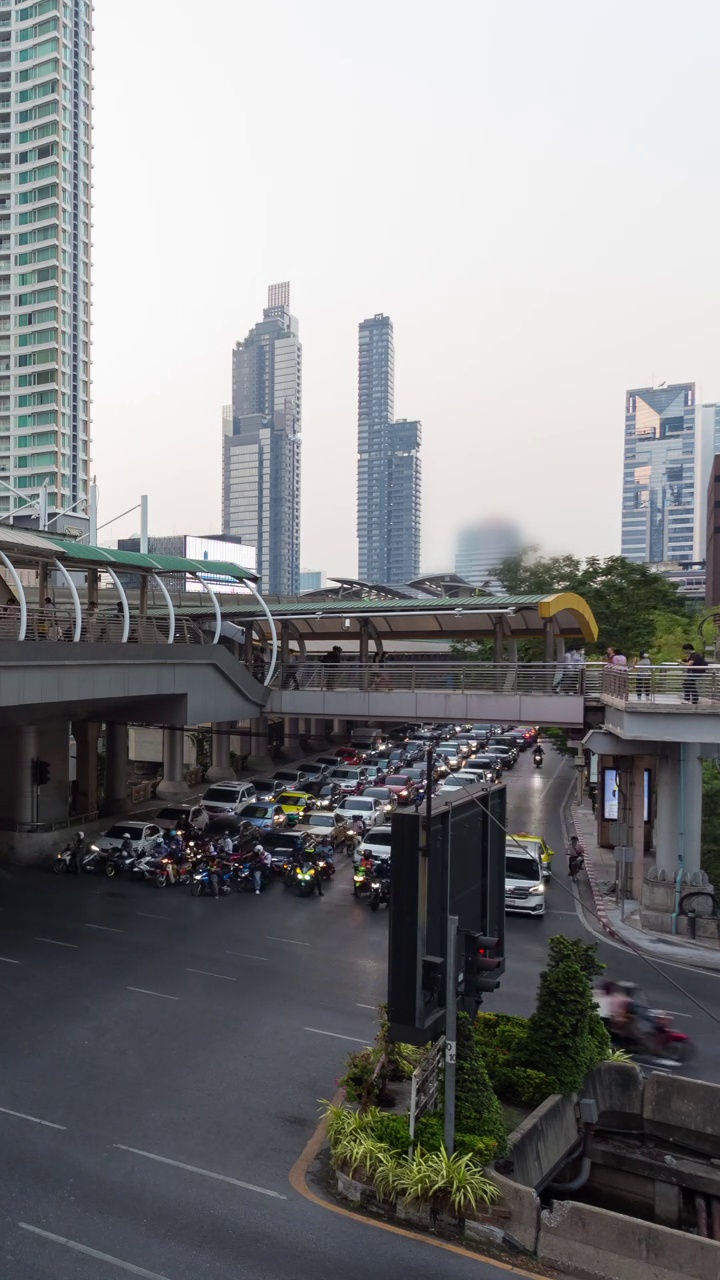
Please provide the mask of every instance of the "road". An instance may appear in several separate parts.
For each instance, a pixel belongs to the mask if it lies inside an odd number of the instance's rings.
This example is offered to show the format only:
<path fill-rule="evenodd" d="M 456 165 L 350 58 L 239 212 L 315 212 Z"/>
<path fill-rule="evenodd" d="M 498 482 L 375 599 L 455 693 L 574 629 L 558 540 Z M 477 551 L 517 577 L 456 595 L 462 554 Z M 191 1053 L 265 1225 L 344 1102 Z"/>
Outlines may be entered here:
<path fill-rule="evenodd" d="M 439 1265 L 449 1280 L 500 1280 L 506 1273 L 487 1263 L 388 1232 L 310 1203 L 292 1190 L 287 1176 L 318 1122 L 318 1098 L 332 1096 L 347 1052 L 374 1036 L 374 1007 L 385 995 L 387 918 L 351 900 L 349 864 L 344 864 L 324 899 L 298 900 L 277 886 L 264 895 L 194 900 L 184 891 L 96 879 L 64 880 L 37 872 L 0 874 L 0 1012 L 3 1028 L 0 1086 L 0 1273 L 21 1280 L 107 1280 L 127 1272 L 157 1280 L 277 1280 L 330 1280 L 351 1255 L 353 1280 L 408 1273 L 418 1280 L 435 1280 Z M 508 919 L 508 968 L 499 993 L 486 1006 L 529 1013 L 549 933 L 586 934 L 570 897 L 552 882 L 546 920 Z M 540 775 L 524 757 L 508 780 L 511 828 L 537 830 L 562 849 L 558 808 L 571 780 L 568 767 L 551 755 Z M 693 1013 L 692 1034 L 704 1038 L 698 1072 L 712 1077 L 718 1040 Z M 601 949 L 613 973 L 631 974 L 638 962 L 604 943 Z M 714 977 L 674 971 L 701 998 L 712 999 Z M 642 980 L 656 999 L 642 965 Z"/>

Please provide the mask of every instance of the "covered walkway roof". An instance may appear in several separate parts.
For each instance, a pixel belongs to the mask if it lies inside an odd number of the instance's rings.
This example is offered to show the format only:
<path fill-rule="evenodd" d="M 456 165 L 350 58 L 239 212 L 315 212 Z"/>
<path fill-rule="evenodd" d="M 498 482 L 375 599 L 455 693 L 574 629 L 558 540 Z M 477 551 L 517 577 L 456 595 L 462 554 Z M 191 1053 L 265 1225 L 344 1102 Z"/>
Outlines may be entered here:
<path fill-rule="evenodd" d="M 47 563 L 57 559 L 68 569 L 80 570 L 109 568 L 117 572 L 206 574 L 214 579 L 224 578 L 237 581 L 257 580 L 257 575 L 231 562 L 188 559 L 170 555 L 152 555 L 93 546 L 70 539 L 64 539 L 47 533 L 0 526 L 0 551 L 4 552 L 16 566 L 29 565 L 34 567 L 43 562 Z"/>
<path fill-rule="evenodd" d="M 539 638 L 545 634 L 544 623 L 552 621 L 555 634 L 565 639 L 592 643 L 597 639 L 598 627 L 590 607 L 583 598 L 568 591 L 545 596 L 439 597 L 432 599 L 374 600 L 338 599 L 322 600 L 266 600 L 275 622 L 290 622 L 294 631 L 303 637 L 328 641 L 357 638 L 360 620 L 368 619 L 381 639 L 405 640 L 438 639 L 453 640 L 490 639 L 494 636 L 496 623 L 502 623 L 503 634 L 511 639 Z M 267 624 L 255 599 L 245 596 L 222 599 L 223 616 L 240 625 L 253 621 L 267 630 Z M 205 606 L 194 609 L 194 615 L 210 613 Z"/>

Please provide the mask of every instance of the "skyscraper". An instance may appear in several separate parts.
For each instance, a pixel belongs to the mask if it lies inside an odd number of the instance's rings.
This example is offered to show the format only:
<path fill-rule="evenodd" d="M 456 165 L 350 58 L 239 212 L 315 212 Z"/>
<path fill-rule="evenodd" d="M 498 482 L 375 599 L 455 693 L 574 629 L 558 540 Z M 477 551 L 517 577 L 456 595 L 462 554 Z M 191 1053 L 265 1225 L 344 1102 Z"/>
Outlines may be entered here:
<path fill-rule="evenodd" d="M 696 404 L 696 390 L 694 382 L 667 386 L 633 389 L 626 393 L 625 437 L 622 515 L 622 555 L 633 561 L 652 563 L 691 563 L 701 561 L 705 553 L 705 498 L 713 457 L 720 443 L 720 415 L 716 404 Z"/>
<path fill-rule="evenodd" d="M 379 314 L 359 324 L 358 395 L 358 480 L 357 525 L 359 549 L 359 577 L 368 582 L 404 583 L 419 573 L 421 481 L 420 454 L 421 426 L 419 422 L 394 421 L 394 357 L 393 326 L 389 317 Z"/>
<path fill-rule="evenodd" d="M 495 519 L 487 519 L 464 527 L 459 531 L 455 560 L 455 573 L 474 585 L 484 587 L 491 591 L 500 586 L 495 571 L 504 559 L 521 554 L 523 539 L 519 527 L 510 521 Z"/>
<path fill-rule="evenodd" d="M 51 530 L 61 531 L 64 519 L 52 520 L 57 512 L 72 512 L 68 524 L 86 513 L 89 479 L 90 372 L 91 86 L 92 8 L 88 0 L 46 0 L 25 4 L 0 4 L 0 474 L 16 493 L 0 488 L 0 511 L 22 510 L 46 488 Z"/>
<path fill-rule="evenodd" d="M 302 353 L 297 320 L 290 313 L 289 282 L 270 286 L 262 321 L 255 325 L 243 342 L 238 342 L 232 354 L 232 405 L 223 410 L 223 532 L 240 536 L 244 542 L 257 546 L 257 566 L 264 592 L 271 595 L 293 594 L 298 590 L 300 517 L 300 456 Z"/>

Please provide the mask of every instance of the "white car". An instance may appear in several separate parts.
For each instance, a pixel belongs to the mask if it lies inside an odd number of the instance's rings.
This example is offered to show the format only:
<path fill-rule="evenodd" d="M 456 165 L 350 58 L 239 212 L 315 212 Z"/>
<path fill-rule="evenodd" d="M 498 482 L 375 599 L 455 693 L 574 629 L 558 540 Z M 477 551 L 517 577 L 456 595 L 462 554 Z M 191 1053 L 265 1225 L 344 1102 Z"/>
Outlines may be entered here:
<path fill-rule="evenodd" d="M 545 915 L 545 886 L 541 859 L 534 853 L 522 851 L 516 847 L 509 847 L 506 851 L 505 892 L 505 910 L 540 917 Z"/>
<path fill-rule="evenodd" d="M 101 852 L 106 852 L 121 846 L 126 836 L 130 839 L 134 852 L 140 853 L 149 851 L 154 845 L 159 836 L 163 834 L 160 827 L 154 823 L 144 823 L 136 821 L 122 821 L 113 825 L 98 839 L 94 841 Z"/>
<path fill-rule="evenodd" d="M 332 771 L 328 778 L 328 782 L 335 783 L 345 792 L 352 792 L 361 784 L 367 781 L 367 775 L 364 767 L 346 766 L 339 766 Z"/>
<path fill-rule="evenodd" d="M 352 822 L 356 817 L 362 818 L 366 825 L 372 827 L 384 822 L 385 818 L 384 804 L 381 800 L 359 796 L 346 796 L 337 807 L 334 815 L 336 819 Z"/>
<path fill-rule="evenodd" d="M 342 819 L 332 812 L 312 810 L 309 814 L 306 822 L 302 824 L 301 829 L 313 835 L 322 836 L 331 834 L 336 827 L 345 825 L 346 820 L 349 824 L 350 819 Z"/>
<path fill-rule="evenodd" d="M 357 866 L 365 853 L 371 856 L 388 856 L 391 851 L 391 827 L 387 825 L 378 825 L 368 832 L 366 836 L 353 855 L 353 863 Z"/>
<path fill-rule="evenodd" d="M 199 830 L 204 828 L 207 824 L 209 819 L 207 811 L 202 804 L 180 804 L 164 806 L 156 816 L 156 823 L 164 830 L 171 830 L 191 825 Z"/>
<path fill-rule="evenodd" d="M 255 787 L 251 782 L 229 782 L 215 784 L 206 791 L 202 798 L 202 802 L 210 818 L 237 815 L 244 804 L 254 801 L 257 795 Z"/>

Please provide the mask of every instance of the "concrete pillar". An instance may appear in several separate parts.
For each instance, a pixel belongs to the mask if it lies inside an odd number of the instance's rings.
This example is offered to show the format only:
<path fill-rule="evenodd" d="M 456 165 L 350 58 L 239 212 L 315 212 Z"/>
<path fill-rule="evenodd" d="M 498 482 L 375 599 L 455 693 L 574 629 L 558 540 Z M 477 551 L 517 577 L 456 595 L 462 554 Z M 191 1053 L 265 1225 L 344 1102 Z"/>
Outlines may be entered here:
<path fill-rule="evenodd" d="M 518 661 L 518 642 L 516 638 L 508 638 L 507 643 L 507 655 L 508 661 L 516 665 Z"/>
<path fill-rule="evenodd" d="M 74 790 L 73 812 L 77 815 L 98 812 L 98 743 L 100 731 L 100 724 L 81 721 L 72 723 L 72 732 L 76 745 L 76 784 Z"/>
<path fill-rule="evenodd" d="M 141 618 L 147 617 L 148 593 L 148 580 L 147 575 L 143 574 L 140 578 L 139 597 L 139 604 L 138 611 Z"/>
<path fill-rule="evenodd" d="M 562 662 L 565 656 L 565 642 L 564 637 L 558 635 L 555 639 L 555 656 L 557 661 Z"/>
<path fill-rule="evenodd" d="M 544 652 L 544 661 L 550 664 L 554 659 L 554 653 L 555 641 L 553 619 L 548 619 L 543 622 Z"/>
<path fill-rule="evenodd" d="M 347 741 L 348 733 L 347 719 L 341 719 L 335 718 L 332 723 L 332 737 L 340 740 L 344 742 Z"/>
<path fill-rule="evenodd" d="M 166 727 L 163 731 L 163 776 L 158 786 L 156 795 L 160 798 L 180 798 L 186 796 L 188 790 L 184 782 L 184 729 L 180 727 Z"/>
<path fill-rule="evenodd" d="M 280 653 L 279 655 L 283 678 L 284 682 L 289 656 L 290 648 L 290 635 L 287 623 L 283 622 L 280 625 Z"/>
<path fill-rule="evenodd" d="M 250 671 L 252 671 L 253 661 L 253 627 L 250 625 L 245 627 L 244 632 L 244 661 Z"/>
<path fill-rule="evenodd" d="M 367 619 L 360 619 L 359 624 L 359 663 L 361 670 L 361 676 L 360 687 L 364 689 L 368 688 L 368 683 L 369 673 L 367 669 L 369 661 L 369 628 Z"/>
<path fill-rule="evenodd" d="M 263 770 L 273 768 L 274 762 L 269 752 L 268 745 L 268 737 L 269 725 L 267 715 L 262 715 L 250 723 L 252 732 L 250 756 L 248 762 L 248 767 L 253 770 Z"/>
<path fill-rule="evenodd" d="M 230 731 L 235 728 L 235 722 L 216 722 L 212 723 L 211 752 L 212 763 L 206 774 L 207 781 L 235 780 L 235 774 L 230 762 Z"/>
<path fill-rule="evenodd" d="M 99 581 L 99 572 L 95 569 L 89 569 L 87 573 L 87 602 L 90 603 L 98 604 Z"/>
<path fill-rule="evenodd" d="M 495 618 L 493 624 L 493 659 L 495 663 L 502 663 L 504 659 L 504 642 L 505 640 L 503 622 L 501 618 Z"/>
<path fill-rule="evenodd" d="M 284 749 L 287 756 L 291 759 L 296 759 L 301 755 L 300 740 L 300 721 L 298 717 L 284 717 Z"/>
<path fill-rule="evenodd" d="M 631 830 L 633 853 L 632 890 L 633 896 L 639 903 L 642 898 L 642 889 L 644 878 L 644 781 L 646 762 L 646 757 L 634 755 L 632 769 L 631 808 Z"/>
<path fill-rule="evenodd" d="M 683 823 L 684 828 L 683 835 L 684 871 L 691 876 L 701 870 L 702 781 L 702 765 L 700 755 L 701 747 L 697 744 L 688 744 L 681 748 L 683 771 L 682 777 Z"/>
<path fill-rule="evenodd" d="M 126 812 L 129 806 L 128 793 L 128 776 L 129 754 L 128 725 L 107 723 L 105 727 L 105 775 L 104 798 L 102 810 L 104 815 L 109 816 Z"/>
<path fill-rule="evenodd" d="M 667 744 L 657 759 L 657 801 L 654 840 L 657 870 L 665 872 L 666 876 L 673 876 L 677 873 L 680 842 L 680 748 L 675 744 Z"/>
<path fill-rule="evenodd" d="M 48 565 L 45 563 L 40 563 L 38 570 L 38 608 L 43 608 L 45 598 L 48 594 Z"/>

